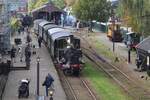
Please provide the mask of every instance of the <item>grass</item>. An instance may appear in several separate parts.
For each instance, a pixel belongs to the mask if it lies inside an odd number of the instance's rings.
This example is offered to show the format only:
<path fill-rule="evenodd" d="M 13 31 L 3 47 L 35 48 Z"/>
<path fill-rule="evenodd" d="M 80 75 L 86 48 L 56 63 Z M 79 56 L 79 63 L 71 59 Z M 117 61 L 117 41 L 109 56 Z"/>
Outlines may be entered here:
<path fill-rule="evenodd" d="M 97 70 L 93 67 L 92 68 L 92 63 L 91 65 L 88 61 L 85 65 L 85 68 L 83 72 L 84 76 L 86 76 L 89 81 L 90 81 L 91 85 L 96 91 L 100 96 L 101 100 L 130 100 L 132 99 L 128 97 L 127 94 L 124 93 L 118 85 L 117 87 L 117 84 L 113 81 L 112 80 L 110 77 L 103 72 L 101 72 Z"/>
<path fill-rule="evenodd" d="M 98 49 L 98 53 L 102 54 L 106 57 L 107 57 L 112 60 L 116 58 L 114 57 L 116 57 L 114 53 L 112 53 L 112 51 L 106 46 L 97 40 L 96 39 L 93 45 Z"/>

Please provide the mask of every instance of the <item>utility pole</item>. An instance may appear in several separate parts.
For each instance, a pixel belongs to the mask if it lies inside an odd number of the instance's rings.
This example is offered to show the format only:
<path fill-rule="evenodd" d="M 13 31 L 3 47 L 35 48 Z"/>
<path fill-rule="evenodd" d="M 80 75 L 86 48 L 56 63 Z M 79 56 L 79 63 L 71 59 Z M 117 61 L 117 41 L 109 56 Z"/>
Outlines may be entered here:
<path fill-rule="evenodd" d="M 131 63 L 131 48 L 129 44 L 128 47 L 128 63 Z"/>
<path fill-rule="evenodd" d="M 115 25 L 115 20 L 113 7 L 111 11 L 112 17 L 111 18 L 113 27 L 112 32 L 112 36 L 113 48 L 113 53 L 115 50 L 115 36 L 114 31 L 115 27 L 114 29 Z"/>

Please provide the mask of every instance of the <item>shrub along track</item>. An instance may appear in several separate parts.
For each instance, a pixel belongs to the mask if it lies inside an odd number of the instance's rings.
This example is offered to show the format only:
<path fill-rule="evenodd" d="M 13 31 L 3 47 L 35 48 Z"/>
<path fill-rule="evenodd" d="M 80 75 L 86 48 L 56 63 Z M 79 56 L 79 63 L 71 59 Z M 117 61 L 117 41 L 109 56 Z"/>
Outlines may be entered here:
<path fill-rule="evenodd" d="M 68 100 L 98 100 L 94 93 L 90 88 L 87 83 L 87 82 L 82 76 L 78 77 L 72 76 L 65 76 L 63 72 L 58 67 L 57 70 L 59 74 L 60 77 L 61 75 L 60 79 L 66 94 Z"/>
<path fill-rule="evenodd" d="M 138 84 L 136 80 L 131 79 L 128 75 L 124 73 L 107 61 L 97 53 L 95 49 L 88 43 L 88 39 L 87 41 L 83 36 L 80 35 L 82 34 L 78 34 L 78 35 L 80 38 L 82 42 L 82 50 L 85 56 L 88 58 L 98 66 L 98 67 L 96 68 L 101 70 L 101 69 L 105 72 L 117 82 L 134 100 L 150 100 L 150 91 L 147 90 L 149 89 L 146 89 L 141 86 L 140 85 L 142 84 Z"/>

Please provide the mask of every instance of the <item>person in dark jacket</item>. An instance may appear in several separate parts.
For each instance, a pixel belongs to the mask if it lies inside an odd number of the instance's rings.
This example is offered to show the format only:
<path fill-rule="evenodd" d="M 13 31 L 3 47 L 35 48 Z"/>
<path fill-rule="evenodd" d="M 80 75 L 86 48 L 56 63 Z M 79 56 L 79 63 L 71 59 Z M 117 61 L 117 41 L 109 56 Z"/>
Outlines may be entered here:
<path fill-rule="evenodd" d="M 46 90 L 46 96 L 48 96 L 48 88 L 51 87 L 52 84 L 54 80 L 52 76 L 48 73 L 48 74 L 45 79 L 44 83 L 41 85 L 45 86 Z"/>
<path fill-rule="evenodd" d="M 25 57 L 29 57 L 30 59 L 31 55 L 31 48 L 29 44 L 25 47 Z"/>
<path fill-rule="evenodd" d="M 40 35 L 38 39 L 39 48 L 41 48 L 42 38 Z"/>
<path fill-rule="evenodd" d="M 14 63 L 15 61 L 16 48 L 13 46 L 11 50 L 11 55 L 10 53 L 11 59 L 12 63 L 14 58 Z"/>
<path fill-rule="evenodd" d="M 31 36 L 28 34 L 26 38 L 27 43 L 30 43 L 32 40 Z"/>
<path fill-rule="evenodd" d="M 25 60 L 27 68 L 29 69 L 30 63 L 31 51 L 31 49 L 29 43 L 25 48 Z"/>

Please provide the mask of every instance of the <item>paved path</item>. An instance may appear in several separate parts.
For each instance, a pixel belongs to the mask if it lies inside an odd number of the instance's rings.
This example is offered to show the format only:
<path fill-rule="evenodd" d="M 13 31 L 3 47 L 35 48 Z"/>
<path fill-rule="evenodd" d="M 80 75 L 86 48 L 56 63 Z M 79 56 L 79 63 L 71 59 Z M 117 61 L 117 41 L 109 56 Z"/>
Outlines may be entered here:
<path fill-rule="evenodd" d="M 28 99 L 26 100 L 35 100 L 36 94 L 37 75 L 37 63 L 36 59 L 38 55 L 40 58 L 40 96 L 45 96 L 45 87 L 42 86 L 43 81 L 45 80 L 45 76 L 49 73 L 51 73 L 51 74 L 54 78 L 55 79 L 54 84 L 55 91 L 54 96 L 54 100 L 66 100 L 66 96 L 62 87 L 58 76 L 51 59 L 47 50 L 43 44 L 41 48 L 38 48 L 37 41 L 37 40 L 33 34 L 32 41 L 33 39 L 32 43 L 35 44 L 37 53 L 36 55 L 32 55 L 31 62 L 30 70 L 12 71 L 9 74 L 8 81 L 6 85 L 5 92 L 4 90 L 3 99 L 1 100 L 18 100 L 18 93 L 17 91 L 19 86 L 19 82 L 20 80 L 25 78 L 29 78 L 31 79 L 30 86 L 30 95 Z M 20 64 L 24 64 L 19 62 L 19 57 L 17 57 L 16 60 L 16 67 L 19 64 L 20 67 Z M 25 35 L 19 37 L 22 37 L 23 41 L 23 45 L 25 45 Z M 13 42 L 13 39 L 12 40 Z"/>

